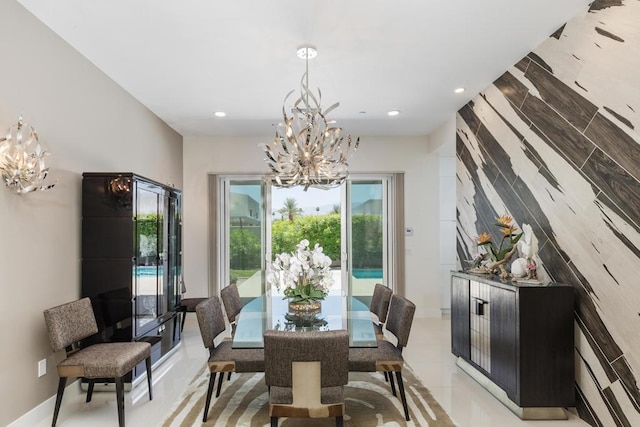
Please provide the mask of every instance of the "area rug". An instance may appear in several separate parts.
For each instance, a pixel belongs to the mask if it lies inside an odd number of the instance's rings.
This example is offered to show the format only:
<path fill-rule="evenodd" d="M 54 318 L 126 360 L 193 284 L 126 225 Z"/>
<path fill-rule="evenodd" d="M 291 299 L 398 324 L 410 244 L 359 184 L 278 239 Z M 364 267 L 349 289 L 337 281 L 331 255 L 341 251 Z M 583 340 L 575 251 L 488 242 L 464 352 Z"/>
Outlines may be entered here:
<path fill-rule="evenodd" d="M 345 388 L 346 414 L 344 418 L 344 425 L 350 427 L 379 426 L 413 426 L 450 427 L 456 425 L 427 389 L 415 376 L 410 369 L 403 369 L 403 376 L 411 421 L 405 421 L 403 408 L 399 398 L 393 396 L 381 373 L 350 373 L 348 384 Z M 216 399 L 214 395 L 206 424 L 202 423 L 202 419 L 209 376 L 208 368 L 204 368 L 189 385 L 163 422 L 161 427 L 226 426 L 264 427 L 270 425 L 268 410 L 268 396 L 263 374 L 233 374 L 230 381 L 224 381 L 220 397 Z M 278 425 L 283 427 L 306 426 L 335 426 L 335 419 L 302 419 L 283 418 Z"/>

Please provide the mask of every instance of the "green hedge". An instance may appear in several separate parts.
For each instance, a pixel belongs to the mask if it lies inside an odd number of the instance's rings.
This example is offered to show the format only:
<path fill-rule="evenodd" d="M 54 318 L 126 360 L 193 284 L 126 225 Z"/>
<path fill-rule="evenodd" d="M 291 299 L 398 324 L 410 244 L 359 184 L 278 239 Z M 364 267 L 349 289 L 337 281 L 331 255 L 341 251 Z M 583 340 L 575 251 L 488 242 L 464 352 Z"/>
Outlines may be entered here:
<path fill-rule="evenodd" d="M 293 252 L 297 244 L 303 239 L 309 240 L 311 248 L 318 242 L 323 248 L 323 252 L 333 260 L 335 264 L 341 261 L 341 218 L 339 214 L 328 214 L 326 215 L 312 215 L 296 218 L 292 223 L 287 219 L 274 220 L 272 224 L 272 250 L 274 255 L 284 252 Z M 352 264 L 354 268 L 382 268 L 382 226 L 381 215 L 354 215 L 352 221 L 353 253 Z M 230 235 L 231 269 L 248 270 L 261 268 L 259 227 L 232 228 Z"/>
<path fill-rule="evenodd" d="M 317 216 L 307 216 L 296 219 L 293 223 L 287 220 L 277 220 L 272 223 L 273 254 L 293 251 L 297 243 L 306 238 L 312 247 L 318 242 L 323 248 L 324 253 L 335 262 L 341 261 L 341 223 L 339 214 L 330 214 Z M 352 265 L 356 268 L 382 268 L 382 226 L 381 215 L 354 215 L 352 221 L 353 253 Z"/>
<path fill-rule="evenodd" d="M 294 251 L 296 246 L 301 240 L 306 239 L 310 242 L 311 248 L 318 242 L 323 248 L 323 252 L 334 261 L 340 260 L 340 247 L 341 223 L 339 214 L 322 215 L 298 217 L 292 222 L 286 220 L 275 220 L 272 224 L 272 242 L 273 246 L 272 250 L 274 255 L 284 252 L 290 252 Z"/>

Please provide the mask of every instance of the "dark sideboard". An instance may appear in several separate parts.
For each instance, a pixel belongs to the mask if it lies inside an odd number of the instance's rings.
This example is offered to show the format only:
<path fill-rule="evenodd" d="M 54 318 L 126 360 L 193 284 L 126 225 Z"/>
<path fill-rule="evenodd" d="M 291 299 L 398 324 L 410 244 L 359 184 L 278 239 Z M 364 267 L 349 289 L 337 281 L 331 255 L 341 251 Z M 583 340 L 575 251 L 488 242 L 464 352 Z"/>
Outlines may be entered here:
<path fill-rule="evenodd" d="M 474 378 L 522 419 L 567 419 L 564 408 L 574 406 L 575 395 L 574 378 L 574 291 L 571 286 L 554 283 L 545 285 L 535 284 L 520 284 L 486 275 L 451 272 L 451 339 L 452 353 L 458 357 L 457 365 Z"/>

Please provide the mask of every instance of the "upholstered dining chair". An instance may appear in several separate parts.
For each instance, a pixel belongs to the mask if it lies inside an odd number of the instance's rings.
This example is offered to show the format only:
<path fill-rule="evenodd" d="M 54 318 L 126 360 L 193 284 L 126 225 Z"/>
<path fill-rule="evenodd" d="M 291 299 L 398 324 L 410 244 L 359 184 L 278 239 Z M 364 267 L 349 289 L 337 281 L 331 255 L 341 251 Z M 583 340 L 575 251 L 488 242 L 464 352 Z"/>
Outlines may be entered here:
<path fill-rule="evenodd" d="M 235 333 L 236 325 L 236 317 L 240 312 L 243 306 L 240 297 L 238 289 L 236 284 L 231 284 L 221 289 L 220 294 L 225 310 L 227 317 L 232 329 L 232 337 Z"/>
<path fill-rule="evenodd" d="M 375 285 L 370 305 L 370 312 L 374 314 L 376 318 L 374 321 L 374 328 L 377 339 L 384 339 L 383 332 L 383 326 L 386 321 L 391 297 L 393 293 L 390 288 L 379 283 Z"/>
<path fill-rule="evenodd" d="M 277 427 L 279 417 L 313 418 L 336 417 L 336 426 L 342 426 L 345 407 L 343 389 L 348 382 L 349 335 L 347 330 L 298 332 L 267 330 L 264 334 L 265 382 L 269 389 L 269 410 L 272 427 Z"/>
<path fill-rule="evenodd" d="M 264 351 L 260 349 L 233 349 L 231 340 L 223 340 L 216 344 L 217 339 L 226 329 L 224 317 L 219 298 L 215 296 L 202 302 L 195 307 L 200 331 L 204 345 L 209 351 L 208 367 L 210 372 L 208 388 L 202 422 L 206 422 L 213 392 L 216 374 L 220 373 L 216 396 L 219 397 L 225 372 L 264 372 Z"/>
<path fill-rule="evenodd" d="M 385 326 L 386 330 L 391 333 L 398 343 L 394 344 L 385 340 L 377 340 L 377 348 L 349 348 L 349 370 L 359 372 L 388 372 L 392 393 L 396 397 L 396 392 L 392 374 L 395 372 L 406 421 L 410 420 L 403 382 L 401 373 L 404 361 L 401 350 L 407 345 L 415 310 L 415 304 L 401 296 L 394 294 L 391 299 Z"/>
<path fill-rule="evenodd" d="M 148 385 L 149 399 L 152 400 L 151 353 L 151 345 L 146 342 L 117 342 L 99 343 L 80 348 L 71 347 L 81 341 L 97 333 L 98 329 L 90 298 L 82 299 L 54 307 L 44 311 L 44 317 L 52 349 L 56 352 L 66 348 L 66 358 L 56 366 L 60 378 L 58 388 L 52 423 L 52 427 L 56 425 L 60 407 L 67 380 L 70 376 L 89 379 L 86 401 L 91 401 L 95 380 L 113 379 L 116 387 L 116 395 L 119 426 L 124 427 L 125 423 L 124 408 L 124 390 L 123 377 L 139 363 L 145 360 Z"/>

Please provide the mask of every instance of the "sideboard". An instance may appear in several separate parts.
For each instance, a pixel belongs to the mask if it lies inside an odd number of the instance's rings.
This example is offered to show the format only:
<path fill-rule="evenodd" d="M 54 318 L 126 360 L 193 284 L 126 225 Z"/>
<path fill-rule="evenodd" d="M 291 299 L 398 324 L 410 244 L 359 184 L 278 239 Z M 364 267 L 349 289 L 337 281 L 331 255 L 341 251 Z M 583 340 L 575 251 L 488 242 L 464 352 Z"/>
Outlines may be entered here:
<path fill-rule="evenodd" d="M 522 419 L 566 419 L 564 408 L 574 406 L 575 395 L 574 374 L 574 291 L 571 286 L 554 283 L 545 285 L 533 284 L 520 284 L 491 276 L 451 272 L 451 352 L 458 357 L 457 365 L 481 384 Z"/>

